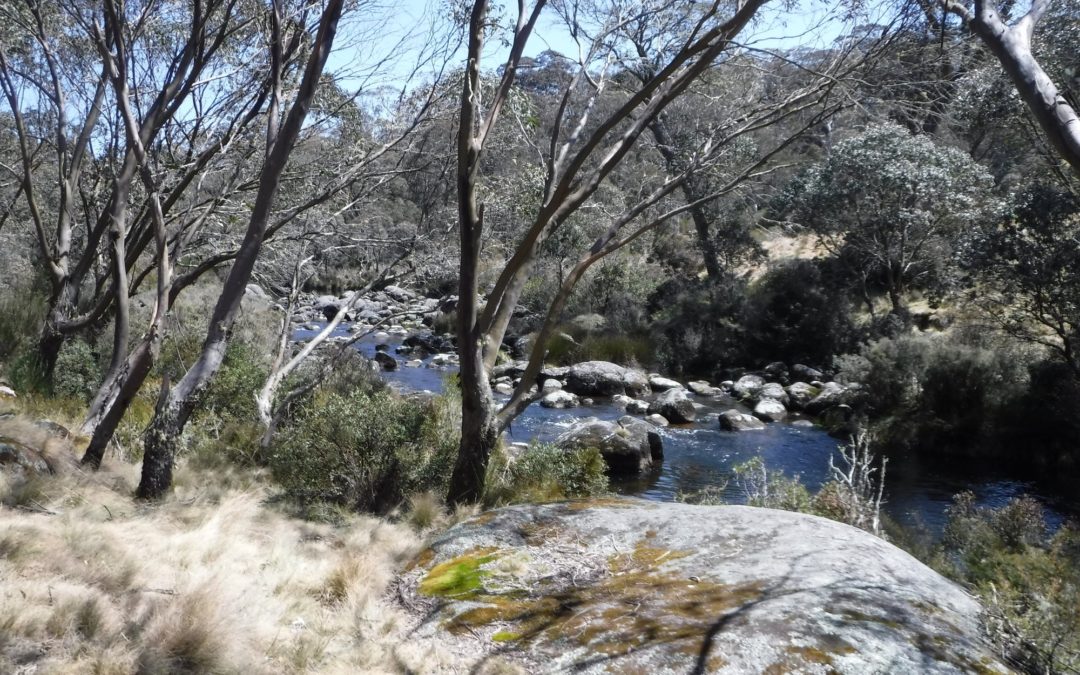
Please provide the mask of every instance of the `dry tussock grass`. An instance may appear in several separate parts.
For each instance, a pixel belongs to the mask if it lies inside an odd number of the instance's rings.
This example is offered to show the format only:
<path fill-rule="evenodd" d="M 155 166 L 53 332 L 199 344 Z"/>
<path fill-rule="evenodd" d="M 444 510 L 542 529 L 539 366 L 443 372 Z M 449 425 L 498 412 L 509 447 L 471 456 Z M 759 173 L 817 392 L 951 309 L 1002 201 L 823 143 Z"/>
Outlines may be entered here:
<path fill-rule="evenodd" d="M 326 673 L 437 672 L 465 670 L 458 657 L 407 635 L 408 619 L 387 596 L 387 588 L 397 571 L 421 549 L 421 540 L 411 527 L 355 514 L 334 525 L 299 520 L 267 505 L 269 487 L 256 475 L 195 473 L 182 467 L 174 494 L 164 504 L 148 506 L 130 499 L 137 475 L 134 465 L 114 464 L 93 475 L 72 469 L 42 480 L 35 490 L 34 510 L 0 506 L 0 673 Z"/>

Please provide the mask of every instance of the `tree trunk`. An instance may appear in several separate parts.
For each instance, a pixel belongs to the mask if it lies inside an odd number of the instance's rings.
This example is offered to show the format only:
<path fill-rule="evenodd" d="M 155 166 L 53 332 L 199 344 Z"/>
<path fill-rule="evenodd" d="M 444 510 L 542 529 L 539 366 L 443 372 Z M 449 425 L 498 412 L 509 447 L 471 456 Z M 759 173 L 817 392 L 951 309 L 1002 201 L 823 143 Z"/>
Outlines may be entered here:
<path fill-rule="evenodd" d="M 689 210 L 695 229 L 699 248 L 707 275 L 710 280 L 717 280 L 723 276 L 717 253 L 715 242 L 710 233 L 711 220 L 704 204 L 697 204 Z M 674 140 L 663 117 L 659 115 L 649 126 L 669 173 L 679 174 L 685 167 L 679 166 L 679 159 L 675 151 Z M 681 187 L 685 200 L 693 205 L 708 194 L 695 176 L 682 181 Z"/>
<path fill-rule="evenodd" d="M 261 250 L 282 175 L 312 103 L 334 40 L 345 0 L 329 0 L 321 16 L 319 24 L 295 99 L 282 124 L 278 112 L 282 82 L 282 64 L 284 43 L 280 10 L 276 3 L 271 17 L 273 34 L 271 61 L 273 70 L 274 88 L 267 124 L 267 149 L 247 230 L 213 311 L 200 355 L 171 391 L 163 390 L 161 400 L 145 436 L 142 475 L 137 494 L 142 499 L 160 499 L 171 485 L 173 463 L 178 440 L 189 418 L 199 393 L 206 388 L 221 367 L 246 288 Z"/>
<path fill-rule="evenodd" d="M 1006 25 L 995 9 L 977 2 L 975 14 L 968 19 L 969 27 L 993 53 L 1004 69 L 1051 145 L 1080 177 L 1080 118 L 1032 54 L 1031 47 L 1032 33 L 1046 6 L 1047 0 L 1033 3 L 1031 11 L 1012 26 Z"/>
<path fill-rule="evenodd" d="M 144 440 L 144 455 L 140 482 L 136 494 L 139 499 L 156 500 L 164 496 L 171 486 L 176 444 L 190 413 L 190 398 L 178 401 L 166 393 L 167 386 L 163 385 L 163 395 L 150 426 L 146 432 Z"/>
<path fill-rule="evenodd" d="M 496 425 L 495 405 L 483 367 L 479 349 L 468 349 L 474 354 L 469 358 L 462 358 L 461 382 L 462 390 L 462 430 L 458 456 L 451 479 L 448 501 L 452 505 L 478 503 L 483 495 L 488 464 L 491 456 L 497 447 L 500 434 Z M 471 361 L 470 372 L 466 375 L 465 363 Z"/>
<path fill-rule="evenodd" d="M 81 461 L 83 465 L 95 470 L 99 468 L 106 450 L 126 412 L 143 385 L 153 366 L 160 341 L 156 343 L 152 340 L 141 343 L 131 356 L 114 384 L 113 393 L 110 399 L 102 408 L 95 419 L 90 442 Z"/>

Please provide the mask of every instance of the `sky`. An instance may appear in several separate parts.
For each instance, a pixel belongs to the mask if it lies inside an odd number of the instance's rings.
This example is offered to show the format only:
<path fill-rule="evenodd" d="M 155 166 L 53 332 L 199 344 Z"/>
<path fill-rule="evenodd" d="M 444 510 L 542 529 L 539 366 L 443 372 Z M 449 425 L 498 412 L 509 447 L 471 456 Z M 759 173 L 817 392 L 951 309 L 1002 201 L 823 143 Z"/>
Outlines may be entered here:
<path fill-rule="evenodd" d="M 370 89 L 376 86 L 399 88 L 410 78 L 417 55 L 431 49 L 431 26 L 446 18 L 448 0 L 370 0 L 385 3 L 375 10 L 355 15 L 343 25 L 328 67 L 348 89 Z M 837 3 L 820 0 L 791 0 L 789 8 L 775 0 L 765 7 L 740 37 L 740 43 L 759 49 L 780 50 L 802 47 L 818 48 L 828 46 L 851 25 L 841 17 Z M 550 11 L 540 22 L 526 49 L 525 56 L 535 56 L 548 49 L 571 55 L 576 54 L 577 48 L 567 32 Z M 508 47 L 493 42 L 485 54 L 486 69 L 495 69 L 505 58 Z M 459 67 L 464 57 L 464 48 L 459 48 L 450 59 L 450 68 Z M 371 63 L 381 63 L 377 77 L 372 75 Z M 421 71 L 426 75 L 431 75 L 431 67 Z"/>

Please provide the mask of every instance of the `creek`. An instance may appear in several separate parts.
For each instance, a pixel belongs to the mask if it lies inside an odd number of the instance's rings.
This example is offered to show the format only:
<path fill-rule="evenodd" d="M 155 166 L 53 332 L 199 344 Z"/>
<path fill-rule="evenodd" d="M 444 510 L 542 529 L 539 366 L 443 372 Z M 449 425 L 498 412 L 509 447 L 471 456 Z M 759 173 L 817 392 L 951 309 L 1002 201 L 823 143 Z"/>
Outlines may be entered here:
<path fill-rule="evenodd" d="M 612 488 L 619 493 L 659 501 L 673 501 L 680 495 L 722 485 L 725 502 L 742 503 L 746 498 L 732 471 L 735 466 L 760 456 L 769 470 L 798 477 L 809 490 L 817 490 L 828 477 L 830 456 L 839 463 L 837 449 L 840 441 L 817 427 L 792 424 L 801 418 L 795 415 L 786 422 L 768 424 L 764 430 L 735 432 L 720 430 L 715 413 L 738 406 L 728 401 L 695 397 L 695 402 L 705 404 L 694 424 L 658 429 L 663 437 L 665 458 L 660 468 L 644 476 L 612 478 Z M 934 460 L 914 455 L 889 458 L 886 474 L 884 511 L 894 520 L 911 529 L 927 532 L 936 539 L 941 533 L 953 495 L 966 490 L 975 493 L 978 504 L 998 508 L 1017 496 L 1030 495 L 1043 503 L 1050 528 L 1056 529 L 1069 514 L 1077 515 L 1077 506 L 1032 479 L 1020 478 L 1007 467 L 953 458 Z M 607 401 L 597 400 L 594 404 L 568 409 L 547 409 L 535 403 L 514 421 L 508 434 L 512 442 L 551 441 L 577 421 L 588 416 L 611 421 L 627 413 Z M 404 356 L 397 357 L 401 364 L 396 370 L 383 372 L 384 379 L 399 392 L 441 391 L 452 367 L 427 368 L 430 358 L 423 358 L 424 367 L 404 367 Z M 354 343 L 354 347 L 369 358 L 374 356 L 376 340 L 370 335 Z M 301 329 L 293 335 L 297 341 L 309 340 L 315 332 Z M 350 338 L 347 326 L 340 327 L 333 337 L 340 340 Z M 392 353 L 403 337 L 392 336 L 387 342 Z M 500 403 L 509 397 L 497 396 Z"/>

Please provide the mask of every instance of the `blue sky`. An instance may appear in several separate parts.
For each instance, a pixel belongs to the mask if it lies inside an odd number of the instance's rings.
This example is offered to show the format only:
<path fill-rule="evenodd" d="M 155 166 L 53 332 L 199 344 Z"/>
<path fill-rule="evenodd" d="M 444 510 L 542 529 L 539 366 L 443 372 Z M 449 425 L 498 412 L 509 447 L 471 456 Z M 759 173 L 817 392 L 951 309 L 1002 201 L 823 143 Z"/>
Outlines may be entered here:
<path fill-rule="evenodd" d="M 429 43 L 430 32 L 448 13 L 446 0 L 376 0 L 389 2 L 378 10 L 356 15 L 343 25 L 329 68 L 352 89 L 363 83 L 366 90 L 378 85 L 400 88 L 409 75 L 417 57 Z M 796 47 L 826 47 L 850 26 L 841 16 L 843 9 L 836 4 L 817 0 L 795 0 L 788 10 L 780 0 L 775 0 L 762 10 L 756 20 L 741 36 L 742 43 L 761 49 L 788 49 Z M 576 46 L 551 13 L 543 18 L 526 50 L 526 56 L 534 56 L 548 49 L 570 54 L 576 53 Z M 485 55 L 485 69 L 495 69 L 506 55 L 505 47 L 492 43 Z M 370 78 L 369 64 L 388 57 L 392 60 L 381 68 L 378 78 Z M 451 67 L 458 67 L 464 55 L 459 51 L 453 57 Z"/>

